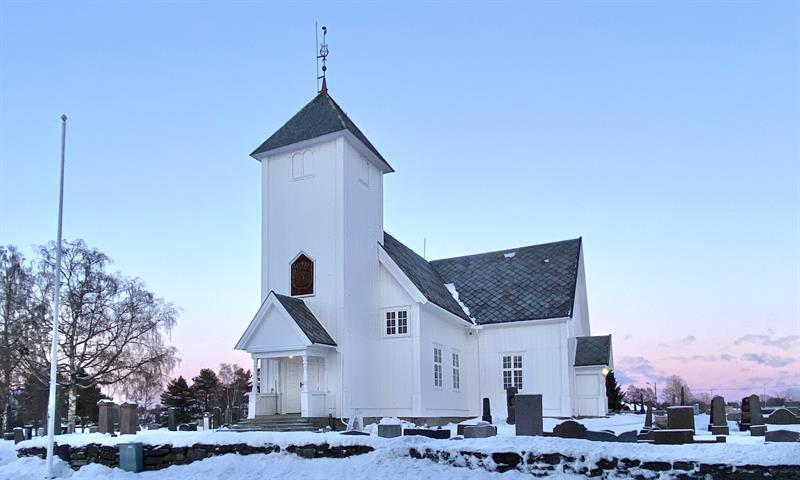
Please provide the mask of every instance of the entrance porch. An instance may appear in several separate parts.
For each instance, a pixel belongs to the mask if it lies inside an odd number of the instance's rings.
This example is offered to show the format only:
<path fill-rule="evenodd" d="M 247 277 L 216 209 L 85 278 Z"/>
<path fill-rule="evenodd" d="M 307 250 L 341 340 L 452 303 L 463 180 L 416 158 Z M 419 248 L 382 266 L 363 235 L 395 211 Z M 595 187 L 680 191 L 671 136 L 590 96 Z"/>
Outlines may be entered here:
<path fill-rule="evenodd" d="M 274 415 L 298 414 L 302 417 L 327 417 L 327 399 L 325 369 L 325 359 L 321 352 L 305 349 L 300 351 L 253 354 L 253 372 L 255 372 L 249 397 L 248 418 L 252 419 L 258 417 Z"/>

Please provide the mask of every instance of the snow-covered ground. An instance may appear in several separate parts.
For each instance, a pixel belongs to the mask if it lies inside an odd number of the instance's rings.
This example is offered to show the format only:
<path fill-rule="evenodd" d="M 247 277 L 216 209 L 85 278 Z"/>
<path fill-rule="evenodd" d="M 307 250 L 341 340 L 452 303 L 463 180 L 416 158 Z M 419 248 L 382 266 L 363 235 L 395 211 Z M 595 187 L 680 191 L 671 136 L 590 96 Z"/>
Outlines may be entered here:
<path fill-rule="evenodd" d="M 377 437 L 377 425 L 368 425 L 366 429 L 372 436 L 347 436 L 336 433 L 279 432 L 248 432 L 242 433 L 215 431 L 196 432 L 142 431 L 134 439 L 145 444 L 183 446 L 199 443 L 231 444 L 244 443 L 255 445 L 275 444 L 280 446 L 327 443 L 331 445 L 371 445 L 376 452 L 344 459 L 324 459 L 306 460 L 288 453 L 248 456 L 226 455 L 154 472 L 147 472 L 136 475 L 98 465 L 88 465 L 75 473 L 57 459 L 57 472 L 61 478 L 124 479 L 142 478 L 183 480 L 192 479 L 238 479 L 263 478 L 264 472 L 269 472 L 271 478 L 327 478 L 342 476 L 355 479 L 382 477 L 386 479 L 415 478 L 491 478 L 500 474 L 440 465 L 427 460 L 417 460 L 407 457 L 409 448 L 493 452 L 524 451 L 585 456 L 589 459 L 616 456 L 651 461 L 690 460 L 711 463 L 771 465 L 800 464 L 800 443 L 764 444 L 764 437 L 751 437 L 748 432 L 739 432 L 734 422 L 730 422 L 731 432 L 727 444 L 700 444 L 673 446 L 595 442 L 547 437 L 515 437 L 513 425 L 498 424 L 498 436 L 486 439 L 450 440 L 434 440 L 423 437 L 404 437 L 385 439 Z M 37 478 L 44 470 L 44 461 L 38 458 L 17 458 L 14 443 L 0 442 L 0 479 Z M 644 415 L 627 414 L 604 418 L 580 420 L 591 430 L 611 430 L 617 433 L 639 429 L 643 425 Z M 134 440 L 132 436 L 111 437 L 103 434 L 75 434 L 57 437 L 60 443 L 76 446 L 94 443 L 109 445 Z M 698 415 L 695 419 L 697 434 L 696 439 L 711 438 L 706 431 L 708 415 Z M 770 425 L 769 430 L 783 429 L 800 431 L 800 425 Z M 19 444 L 24 447 L 44 446 L 44 437 Z M 545 419 L 545 430 L 549 431 L 563 420 Z M 502 478 L 523 478 L 520 472 L 506 472 Z M 575 476 L 563 475 L 557 478 L 580 478 Z M 447 425 L 451 429 L 455 435 L 456 425 Z"/>

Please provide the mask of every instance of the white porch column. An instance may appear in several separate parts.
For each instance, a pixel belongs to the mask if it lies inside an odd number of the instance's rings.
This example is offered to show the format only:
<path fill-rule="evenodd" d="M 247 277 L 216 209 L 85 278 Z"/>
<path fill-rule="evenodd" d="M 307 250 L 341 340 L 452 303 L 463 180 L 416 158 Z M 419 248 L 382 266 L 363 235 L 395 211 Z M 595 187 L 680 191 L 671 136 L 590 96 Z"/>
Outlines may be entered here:
<path fill-rule="evenodd" d="M 256 407 L 258 388 L 257 386 L 258 382 L 258 367 L 259 361 L 257 358 L 253 358 L 253 363 L 251 379 L 252 379 L 252 386 L 251 391 L 248 396 L 248 418 L 251 419 L 255 418 L 256 412 Z"/>
<path fill-rule="evenodd" d="M 301 404 L 301 416 L 305 417 L 309 416 L 309 405 L 308 374 L 308 356 L 303 354 L 302 359 L 302 365 L 303 369 L 302 376 L 302 386 L 300 394 Z"/>

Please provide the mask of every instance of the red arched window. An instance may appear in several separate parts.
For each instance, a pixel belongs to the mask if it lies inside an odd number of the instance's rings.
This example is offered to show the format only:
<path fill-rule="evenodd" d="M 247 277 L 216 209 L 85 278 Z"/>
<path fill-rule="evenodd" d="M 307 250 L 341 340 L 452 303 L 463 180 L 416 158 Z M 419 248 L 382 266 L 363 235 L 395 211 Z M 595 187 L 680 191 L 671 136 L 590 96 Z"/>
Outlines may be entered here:
<path fill-rule="evenodd" d="M 314 293 L 314 262 L 304 254 L 300 254 L 291 265 L 291 295 L 295 296 L 310 295 Z"/>

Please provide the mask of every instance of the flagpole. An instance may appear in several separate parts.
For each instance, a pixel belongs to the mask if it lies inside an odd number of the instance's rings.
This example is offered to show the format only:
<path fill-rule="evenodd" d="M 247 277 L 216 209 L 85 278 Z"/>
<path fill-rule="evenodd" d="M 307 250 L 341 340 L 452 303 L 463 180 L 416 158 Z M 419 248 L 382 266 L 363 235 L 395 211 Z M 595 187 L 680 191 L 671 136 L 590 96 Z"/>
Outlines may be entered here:
<path fill-rule="evenodd" d="M 48 416 L 47 465 L 47 478 L 53 478 L 54 433 L 56 426 L 56 397 L 58 354 L 58 329 L 60 306 L 60 272 L 62 244 L 62 227 L 63 205 L 65 152 L 66 116 L 62 114 L 61 118 L 62 124 L 61 143 L 60 177 L 59 196 L 58 221 L 56 247 L 56 254 L 54 270 L 54 290 L 53 325 L 52 337 Z"/>

